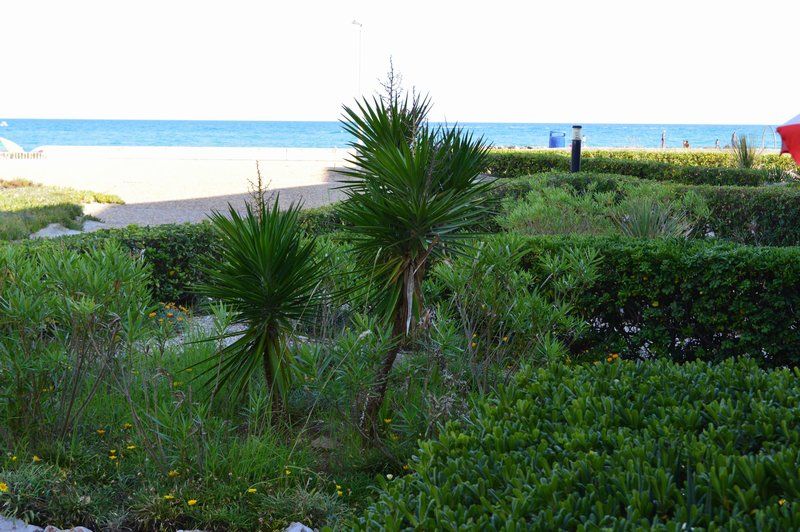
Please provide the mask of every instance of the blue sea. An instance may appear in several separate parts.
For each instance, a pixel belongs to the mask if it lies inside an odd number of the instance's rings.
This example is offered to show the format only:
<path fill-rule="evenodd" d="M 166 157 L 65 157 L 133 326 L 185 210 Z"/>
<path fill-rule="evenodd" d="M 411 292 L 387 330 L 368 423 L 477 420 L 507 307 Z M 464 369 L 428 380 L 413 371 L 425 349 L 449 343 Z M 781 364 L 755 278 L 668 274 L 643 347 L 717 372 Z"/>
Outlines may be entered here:
<path fill-rule="evenodd" d="M 5 119 L 0 116 L 0 137 L 8 138 L 27 150 L 46 145 L 232 147 L 266 147 L 321 148 L 346 147 L 350 139 L 337 122 L 220 121 L 128 120 Z M 766 148 L 780 147 L 780 140 L 775 137 L 774 127 L 759 125 L 639 124 L 583 124 L 583 133 L 587 147 L 623 147 L 660 148 L 662 131 L 666 132 L 667 147 L 678 148 L 687 140 L 691 147 L 714 147 L 717 139 L 722 147 L 729 143 L 734 131 L 739 136 L 748 135 Z M 460 123 L 462 127 L 484 137 L 496 146 L 548 147 L 550 132 L 565 133 L 567 146 L 571 137 L 571 124 L 523 123 Z"/>

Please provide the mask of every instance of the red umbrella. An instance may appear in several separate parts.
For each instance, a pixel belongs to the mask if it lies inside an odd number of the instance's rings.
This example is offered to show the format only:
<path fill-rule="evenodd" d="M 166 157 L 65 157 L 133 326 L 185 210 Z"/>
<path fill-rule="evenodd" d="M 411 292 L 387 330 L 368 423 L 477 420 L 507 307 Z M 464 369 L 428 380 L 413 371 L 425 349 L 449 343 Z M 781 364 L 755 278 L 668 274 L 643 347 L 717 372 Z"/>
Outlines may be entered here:
<path fill-rule="evenodd" d="M 799 166 L 800 164 L 800 114 L 778 128 L 776 128 L 782 139 L 782 147 L 781 154 L 786 153 L 790 153 Z"/>

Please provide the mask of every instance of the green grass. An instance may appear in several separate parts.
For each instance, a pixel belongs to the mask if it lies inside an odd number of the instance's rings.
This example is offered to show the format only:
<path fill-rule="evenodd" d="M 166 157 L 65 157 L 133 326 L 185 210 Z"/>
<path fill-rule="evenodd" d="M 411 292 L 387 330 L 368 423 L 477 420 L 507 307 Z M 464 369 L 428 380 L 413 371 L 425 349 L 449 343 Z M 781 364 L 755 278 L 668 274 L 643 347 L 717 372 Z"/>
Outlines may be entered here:
<path fill-rule="evenodd" d="M 0 180 L 0 240 L 16 240 L 28 237 L 32 233 L 52 223 L 59 223 L 71 229 L 81 229 L 83 221 L 82 204 L 94 202 L 103 203 L 123 203 L 117 196 L 57 187 L 39 185 L 26 180 Z"/>

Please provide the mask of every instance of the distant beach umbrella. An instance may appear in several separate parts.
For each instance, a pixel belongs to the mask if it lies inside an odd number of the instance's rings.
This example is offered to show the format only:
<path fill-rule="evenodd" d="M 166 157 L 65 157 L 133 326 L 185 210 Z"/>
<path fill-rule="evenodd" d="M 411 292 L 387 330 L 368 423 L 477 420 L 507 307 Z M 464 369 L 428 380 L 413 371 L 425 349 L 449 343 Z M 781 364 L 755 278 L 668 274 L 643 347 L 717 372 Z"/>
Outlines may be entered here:
<path fill-rule="evenodd" d="M 17 144 L 5 138 L 0 137 L 0 147 L 1 145 L 4 151 L 12 153 L 24 153 L 24 149 Z"/>
<path fill-rule="evenodd" d="M 782 126 L 778 127 L 777 130 L 781 137 L 782 141 L 782 145 L 781 154 L 785 153 L 789 153 L 800 166 L 800 115 L 797 115 Z"/>

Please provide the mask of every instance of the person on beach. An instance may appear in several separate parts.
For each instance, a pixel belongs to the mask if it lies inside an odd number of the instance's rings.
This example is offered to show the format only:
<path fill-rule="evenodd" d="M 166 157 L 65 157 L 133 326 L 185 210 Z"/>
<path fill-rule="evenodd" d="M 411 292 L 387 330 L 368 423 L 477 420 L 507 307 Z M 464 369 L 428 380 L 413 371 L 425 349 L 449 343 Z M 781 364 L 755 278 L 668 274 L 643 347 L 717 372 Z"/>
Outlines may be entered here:
<path fill-rule="evenodd" d="M 689 149 L 690 147 L 689 141 L 687 140 L 683 140 L 683 148 Z"/>

